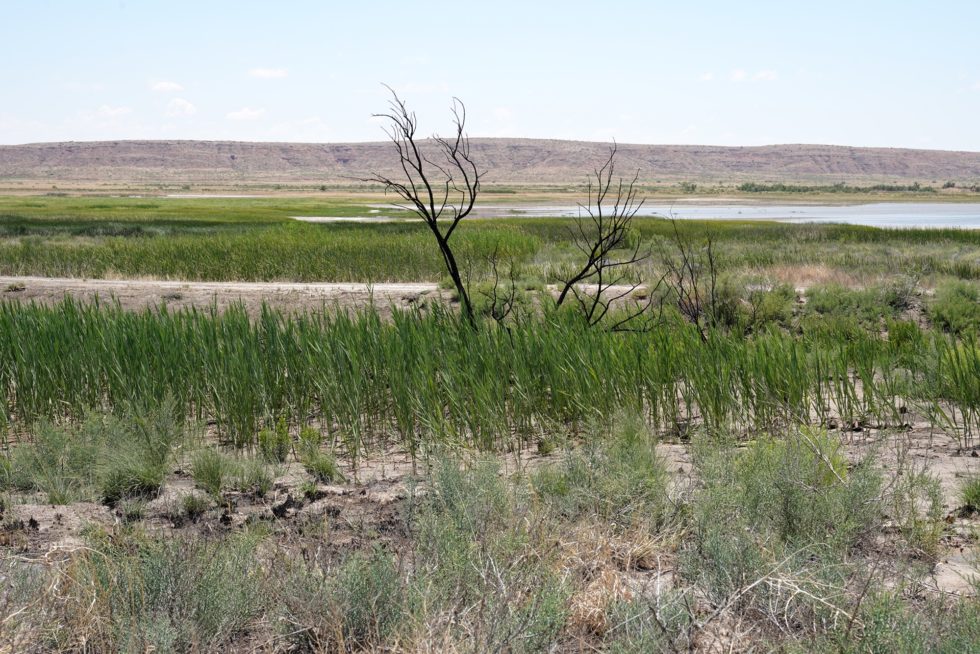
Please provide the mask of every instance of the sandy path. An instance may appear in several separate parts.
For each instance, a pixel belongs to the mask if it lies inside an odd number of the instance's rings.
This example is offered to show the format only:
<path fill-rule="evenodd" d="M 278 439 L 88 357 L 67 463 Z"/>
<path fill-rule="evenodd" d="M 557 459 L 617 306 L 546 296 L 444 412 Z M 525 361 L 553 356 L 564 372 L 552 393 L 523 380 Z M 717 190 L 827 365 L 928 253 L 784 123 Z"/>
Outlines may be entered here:
<path fill-rule="evenodd" d="M 143 279 L 115 280 L 0 276 L 0 297 L 6 300 L 35 301 L 43 303 L 53 303 L 62 300 L 66 295 L 84 300 L 99 298 L 117 300 L 126 309 L 137 309 L 165 304 L 169 307 L 208 307 L 214 304 L 222 308 L 241 301 L 251 311 L 257 310 L 263 302 L 287 310 L 318 308 L 325 304 L 354 307 L 367 305 L 372 301 L 381 309 L 393 306 L 404 307 L 417 303 L 426 296 L 442 297 L 435 283 L 304 283 L 282 282 L 207 282 Z"/>
<path fill-rule="evenodd" d="M 0 276 L 0 300 L 36 301 L 47 304 L 59 302 L 67 295 L 84 301 L 99 298 L 117 300 L 125 309 L 139 309 L 164 305 L 171 307 L 209 307 L 216 304 L 220 310 L 236 302 L 243 302 L 250 312 L 258 311 L 263 302 L 285 310 L 300 310 L 324 306 L 361 307 L 374 303 L 383 314 L 392 307 L 404 308 L 428 299 L 448 300 L 452 296 L 432 282 L 343 283 L 253 282 L 215 282 L 145 279 L 92 279 L 27 276 Z M 610 286 L 607 291 L 613 295 L 626 294 L 623 301 L 630 299 L 631 286 Z M 594 291 L 594 285 L 583 284 L 578 287 L 587 293 Z M 557 296 L 558 286 L 548 286 L 551 292 Z"/>

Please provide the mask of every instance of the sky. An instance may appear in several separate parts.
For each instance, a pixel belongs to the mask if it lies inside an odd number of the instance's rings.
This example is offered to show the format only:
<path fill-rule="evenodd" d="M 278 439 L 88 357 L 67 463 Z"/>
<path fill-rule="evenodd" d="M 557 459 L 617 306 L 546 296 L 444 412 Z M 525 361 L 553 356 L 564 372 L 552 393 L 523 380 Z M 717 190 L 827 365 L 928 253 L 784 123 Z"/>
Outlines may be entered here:
<path fill-rule="evenodd" d="M 380 122 L 371 115 L 387 108 L 386 82 L 417 112 L 422 133 L 448 132 L 453 95 L 466 103 L 469 135 L 591 140 L 627 143 L 745 145 L 808 143 L 980 151 L 980 3 L 976 0 L 918 2 L 865 0 L 698 2 L 545 0 L 457 2 L 178 0 L 0 0 L 0 143 L 137 139 L 182 139 L 341 142 L 383 140 Z"/>

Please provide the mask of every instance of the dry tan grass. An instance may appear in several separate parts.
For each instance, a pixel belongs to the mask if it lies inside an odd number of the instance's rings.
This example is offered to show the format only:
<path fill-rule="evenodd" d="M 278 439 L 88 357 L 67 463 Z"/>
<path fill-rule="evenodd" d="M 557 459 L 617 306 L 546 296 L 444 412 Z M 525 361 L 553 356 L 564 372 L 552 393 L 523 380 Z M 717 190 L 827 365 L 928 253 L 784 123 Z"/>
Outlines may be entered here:
<path fill-rule="evenodd" d="M 610 532 L 608 525 L 584 523 L 573 526 L 560 544 L 560 566 L 564 574 L 575 580 L 577 589 L 572 595 L 569 606 L 569 626 L 572 633 L 602 637 L 611 626 L 608 622 L 609 610 L 615 603 L 630 601 L 649 583 L 649 579 L 639 580 L 638 576 L 646 576 L 652 571 L 661 571 L 664 559 L 671 558 L 671 546 L 655 539 L 643 530 L 618 535 Z"/>
<path fill-rule="evenodd" d="M 619 601 L 628 601 L 633 598 L 633 594 L 616 571 L 608 567 L 603 567 L 597 576 L 571 598 L 569 612 L 569 624 L 573 630 L 600 636 L 604 635 L 609 628 L 608 619 L 608 610 L 613 603 Z"/>
<path fill-rule="evenodd" d="M 822 264 L 813 264 L 795 265 L 783 264 L 764 269 L 763 274 L 778 283 L 789 285 L 797 289 L 806 289 L 815 285 L 835 284 L 848 288 L 857 289 L 865 287 L 869 282 L 866 276 L 854 274 L 847 271 Z"/>

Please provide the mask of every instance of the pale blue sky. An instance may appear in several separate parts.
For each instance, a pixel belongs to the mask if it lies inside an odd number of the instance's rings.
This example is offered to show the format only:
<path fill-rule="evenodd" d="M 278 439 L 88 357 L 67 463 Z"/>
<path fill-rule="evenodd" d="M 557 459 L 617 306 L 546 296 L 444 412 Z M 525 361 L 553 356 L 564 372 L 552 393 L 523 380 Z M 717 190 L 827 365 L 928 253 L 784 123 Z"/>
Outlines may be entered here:
<path fill-rule="evenodd" d="M 385 108 L 384 81 L 399 90 L 418 113 L 425 133 L 446 128 L 451 95 L 458 95 L 469 106 L 471 135 L 616 140 L 625 143 L 685 143 L 739 145 L 810 143 L 980 150 L 980 1 L 851 1 L 551 2 L 498 0 L 493 2 L 303 2 L 86 0 L 82 1 L 0 0 L 0 143 L 141 138 L 312 141 L 364 141 L 384 138 L 371 113 Z"/>

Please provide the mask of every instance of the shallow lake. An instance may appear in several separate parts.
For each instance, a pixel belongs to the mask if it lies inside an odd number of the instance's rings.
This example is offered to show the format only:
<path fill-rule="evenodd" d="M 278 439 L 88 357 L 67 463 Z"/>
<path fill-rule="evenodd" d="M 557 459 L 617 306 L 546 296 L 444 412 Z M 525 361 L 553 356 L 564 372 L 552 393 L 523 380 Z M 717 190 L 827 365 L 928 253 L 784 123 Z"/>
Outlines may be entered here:
<path fill-rule="evenodd" d="M 672 217 L 679 219 L 760 220 L 808 223 L 840 223 L 895 228 L 957 228 L 980 229 L 980 203 L 887 203 L 844 205 L 703 204 L 679 202 L 672 204 L 645 204 L 637 215 Z M 482 217 L 526 216 L 531 217 L 573 217 L 585 212 L 576 205 L 501 205 L 492 207 L 483 207 L 473 213 Z"/>

